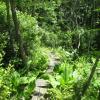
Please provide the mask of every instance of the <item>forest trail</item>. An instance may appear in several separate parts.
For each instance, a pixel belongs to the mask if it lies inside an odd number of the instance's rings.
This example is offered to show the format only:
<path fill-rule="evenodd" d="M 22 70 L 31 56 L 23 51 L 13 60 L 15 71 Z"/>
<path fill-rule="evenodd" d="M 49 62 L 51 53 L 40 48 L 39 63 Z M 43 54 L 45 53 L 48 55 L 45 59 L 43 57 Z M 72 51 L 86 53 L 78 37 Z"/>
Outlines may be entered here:
<path fill-rule="evenodd" d="M 35 90 L 31 100 L 45 100 L 44 95 L 46 94 L 49 87 L 49 84 L 46 80 L 42 79 L 37 79 L 35 84 L 36 84 Z M 54 52 L 50 52 L 48 55 L 49 59 L 48 68 L 46 71 L 46 73 L 51 74 L 53 72 L 54 68 L 58 63 L 59 65 L 59 57 L 57 57 L 57 54 L 56 56 Z M 47 98 L 46 100 L 48 100 Z"/>

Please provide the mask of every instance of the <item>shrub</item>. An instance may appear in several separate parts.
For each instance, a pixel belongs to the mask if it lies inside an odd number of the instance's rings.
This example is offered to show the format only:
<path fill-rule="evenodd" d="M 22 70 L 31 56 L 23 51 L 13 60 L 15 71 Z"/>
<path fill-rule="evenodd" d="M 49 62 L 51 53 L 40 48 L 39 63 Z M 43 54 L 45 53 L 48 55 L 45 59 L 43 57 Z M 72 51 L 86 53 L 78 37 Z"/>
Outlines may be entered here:
<path fill-rule="evenodd" d="M 14 100 L 18 100 L 22 98 L 29 99 L 31 95 L 32 91 L 33 92 L 35 85 L 35 81 L 37 74 L 31 73 L 31 72 L 24 76 L 21 76 L 21 74 L 14 70 L 14 69 L 10 64 L 9 67 L 6 69 L 5 69 L 1 67 L 0 68 L 0 100 L 9 100 L 7 99 Z"/>

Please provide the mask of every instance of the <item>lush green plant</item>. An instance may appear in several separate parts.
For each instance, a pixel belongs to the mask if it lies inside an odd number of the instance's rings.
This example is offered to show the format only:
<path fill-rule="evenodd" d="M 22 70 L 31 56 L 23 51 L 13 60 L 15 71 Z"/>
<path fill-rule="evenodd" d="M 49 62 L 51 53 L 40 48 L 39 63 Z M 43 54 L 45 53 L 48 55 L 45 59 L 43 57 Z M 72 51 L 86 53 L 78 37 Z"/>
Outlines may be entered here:
<path fill-rule="evenodd" d="M 2 100 L 6 100 L 11 99 L 11 100 L 15 99 L 13 100 L 18 100 L 22 98 L 22 97 L 26 99 L 30 98 L 30 96 L 33 91 L 35 84 L 35 80 L 37 75 L 35 72 L 35 74 L 30 72 L 26 75 L 25 76 L 21 76 L 19 72 L 18 74 L 17 70 L 16 72 L 13 67 L 10 66 L 6 69 L 5 69 L 1 67 L 0 70 L 0 91 L 1 89 L 0 95 L 0 99 Z"/>
<path fill-rule="evenodd" d="M 87 78 L 89 75 L 91 71 L 91 68 L 95 60 L 94 59 L 96 58 L 92 58 L 93 63 L 89 62 L 90 61 L 89 57 L 85 56 L 83 56 L 81 57 L 75 61 L 73 62 L 75 63 L 68 63 L 70 62 L 62 63 L 59 67 L 58 71 L 56 70 L 57 72 L 53 74 L 53 77 L 52 75 L 48 75 L 48 76 L 47 80 L 48 79 L 53 88 L 52 87 L 49 91 L 49 95 L 50 94 L 52 99 L 56 99 L 58 100 L 63 99 L 61 100 L 65 99 L 72 100 L 75 96 L 77 91 L 82 89 L 83 84 L 87 79 Z M 81 99 L 83 100 L 87 99 L 91 100 L 89 99 L 93 99 L 95 100 L 97 98 L 98 94 L 97 92 L 99 88 L 99 84 L 100 82 L 98 77 L 97 76 L 98 71 L 97 71 L 94 77 L 92 82 L 91 83 L 90 87 L 83 98 Z M 92 96 L 93 95 L 95 96 Z"/>

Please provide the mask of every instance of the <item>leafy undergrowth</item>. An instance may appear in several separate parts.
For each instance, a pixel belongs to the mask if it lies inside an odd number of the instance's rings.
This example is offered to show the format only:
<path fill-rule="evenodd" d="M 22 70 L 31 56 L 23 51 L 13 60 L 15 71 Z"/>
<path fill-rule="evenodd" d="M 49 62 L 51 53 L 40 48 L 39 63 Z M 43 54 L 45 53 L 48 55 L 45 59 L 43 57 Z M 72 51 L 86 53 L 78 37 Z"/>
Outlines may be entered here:
<path fill-rule="evenodd" d="M 60 62 L 59 66 L 55 66 L 54 72 L 51 74 L 46 73 L 41 77 L 43 78 L 47 80 L 49 80 L 47 81 L 51 84 L 51 88 L 48 91 L 48 95 L 50 99 L 51 100 L 74 100 L 76 96 L 77 91 L 80 91 L 82 89 L 83 85 L 86 81 L 91 72 L 91 69 L 93 65 L 95 62 L 95 57 L 93 56 L 91 56 L 91 58 L 85 55 L 81 56 L 75 60 L 74 61 L 72 60 L 73 58 L 72 54 L 71 54 L 67 52 L 68 53 L 61 51 L 63 52 L 62 54 L 60 50 L 61 55 L 59 53 L 59 49 L 57 53 L 61 56 L 60 57 L 64 57 L 62 58 L 61 59 L 61 64 Z M 97 99 L 99 94 L 98 95 L 99 86 L 100 88 L 99 72 L 100 66 L 100 62 L 99 62 L 94 76 L 88 90 L 86 92 L 82 99 L 83 100 L 95 100 Z M 62 59 L 66 57 L 63 56 L 68 56 L 67 58 L 68 59 Z M 70 60 L 68 57 L 72 58 Z"/>
<path fill-rule="evenodd" d="M 10 66 L 6 69 L 5 69 L 1 67 L 0 70 L 0 100 L 18 100 L 22 98 L 26 98 L 24 99 L 27 100 L 30 98 L 31 94 L 32 93 L 35 86 L 35 80 L 37 76 L 37 74 L 32 72 L 30 72 L 24 76 L 21 76 L 21 74 L 14 70 L 15 69 L 11 66 Z"/>
<path fill-rule="evenodd" d="M 91 69 L 95 61 L 95 55 L 91 56 L 91 58 L 85 55 L 81 56 L 74 60 L 73 59 L 74 55 L 75 56 L 73 52 L 71 53 L 64 50 L 60 48 L 57 49 L 47 48 L 42 47 L 37 49 L 33 52 L 34 60 L 34 62 L 31 58 L 28 62 L 29 66 L 30 64 L 28 71 L 24 75 L 20 72 L 16 71 L 12 65 L 9 65 L 7 69 L 0 67 L 0 100 L 17 100 L 22 99 L 29 100 L 34 90 L 35 86 L 35 80 L 39 77 L 46 79 L 50 84 L 51 85 L 49 90 L 48 91 L 48 95 L 51 100 L 74 100 L 74 99 L 79 88 L 81 89 L 83 85 L 83 84 L 87 79 L 91 71 Z M 99 62 L 94 76 L 89 88 L 86 93 L 82 99 L 83 100 L 96 100 L 96 99 L 98 96 L 98 91 L 100 86 L 99 75 L 100 62 Z M 55 66 L 54 71 L 52 74 L 44 73 L 48 67 L 49 57 L 50 56 L 48 56 L 50 52 L 54 52 L 60 59 L 59 58 L 60 62 L 59 65 Z M 39 76 L 39 73 L 40 75 L 42 71 L 42 75 Z"/>
<path fill-rule="evenodd" d="M 34 60 L 32 60 L 32 58 L 27 60 L 29 61 L 26 63 L 29 65 L 28 70 L 23 74 L 25 68 L 21 69 L 21 71 L 19 71 L 15 70 L 14 66 L 10 64 L 9 65 L 7 68 L 3 68 L 1 63 L 0 72 L 0 100 L 16 100 L 23 99 L 28 100 L 30 99 L 32 94 L 34 91 L 35 85 L 35 81 L 39 76 L 42 73 L 40 72 L 44 73 L 48 66 L 48 55 L 51 49 L 43 48 L 39 48 L 37 49 L 33 52 Z M 2 58 L 2 54 L 0 57 Z"/>

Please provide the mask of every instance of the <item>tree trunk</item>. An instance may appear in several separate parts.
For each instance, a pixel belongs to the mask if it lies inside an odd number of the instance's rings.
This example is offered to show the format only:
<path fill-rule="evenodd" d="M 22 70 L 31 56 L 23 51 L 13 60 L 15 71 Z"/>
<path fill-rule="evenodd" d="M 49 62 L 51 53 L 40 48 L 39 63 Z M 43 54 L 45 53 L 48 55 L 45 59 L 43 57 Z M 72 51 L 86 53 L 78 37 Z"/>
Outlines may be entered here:
<path fill-rule="evenodd" d="M 5 0 L 6 5 L 7 17 L 7 26 L 9 34 L 10 34 L 10 4 L 9 0 Z"/>
<path fill-rule="evenodd" d="M 22 61 L 23 65 L 26 66 L 26 56 L 25 51 L 23 45 L 23 41 L 21 37 L 19 29 L 19 25 L 16 12 L 16 4 L 15 0 L 10 0 L 11 11 L 12 13 L 12 17 L 15 29 L 15 37 L 17 41 L 19 49 L 19 51 Z"/>
<path fill-rule="evenodd" d="M 11 22 L 10 9 L 10 1 L 9 0 L 5 0 L 6 5 L 7 17 L 7 26 L 10 39 L 9 42 L 10 48 L 12 53 L 14 53 L 13 40 L 13 35 L 11 31 Z"/>
<path fill-rule="evenodd" d="M 100 86 L 98 92 L 98 96 L 97 100 L 100 100 Z"/>
<path fill-rule="evenodd" d="M 11 22 L 10 18 L 11 20 L 10 11 L 10 1 L 9 0 L 5 0 L 6 7 L 7 21 L 7 27 L 6 25 L 7 28 L 9 39 L 8 39 L 6 47 L 4 48 L 5 54 L 2 61 L 4 64 L 3 66 L 6 67 L 8 66 L 9 62 L 15 54 L 14 53 L 13 40 L 13 38 L 11 30 Z"/>
<path fill-rule="evenodd" d="M 84 95 L 90 85 L 92 79 L 94 75 L 97 65 L 99 61 L 99 57 L 97 57 L 95 62 L 91 70 L 91 72 L 89 76 L 87 81 L 83 84 L 83 87 L 81 93 L 77 93 L 79 94 L 77 98 L 77 100 L 81 100 L 81 99 Z"/>

